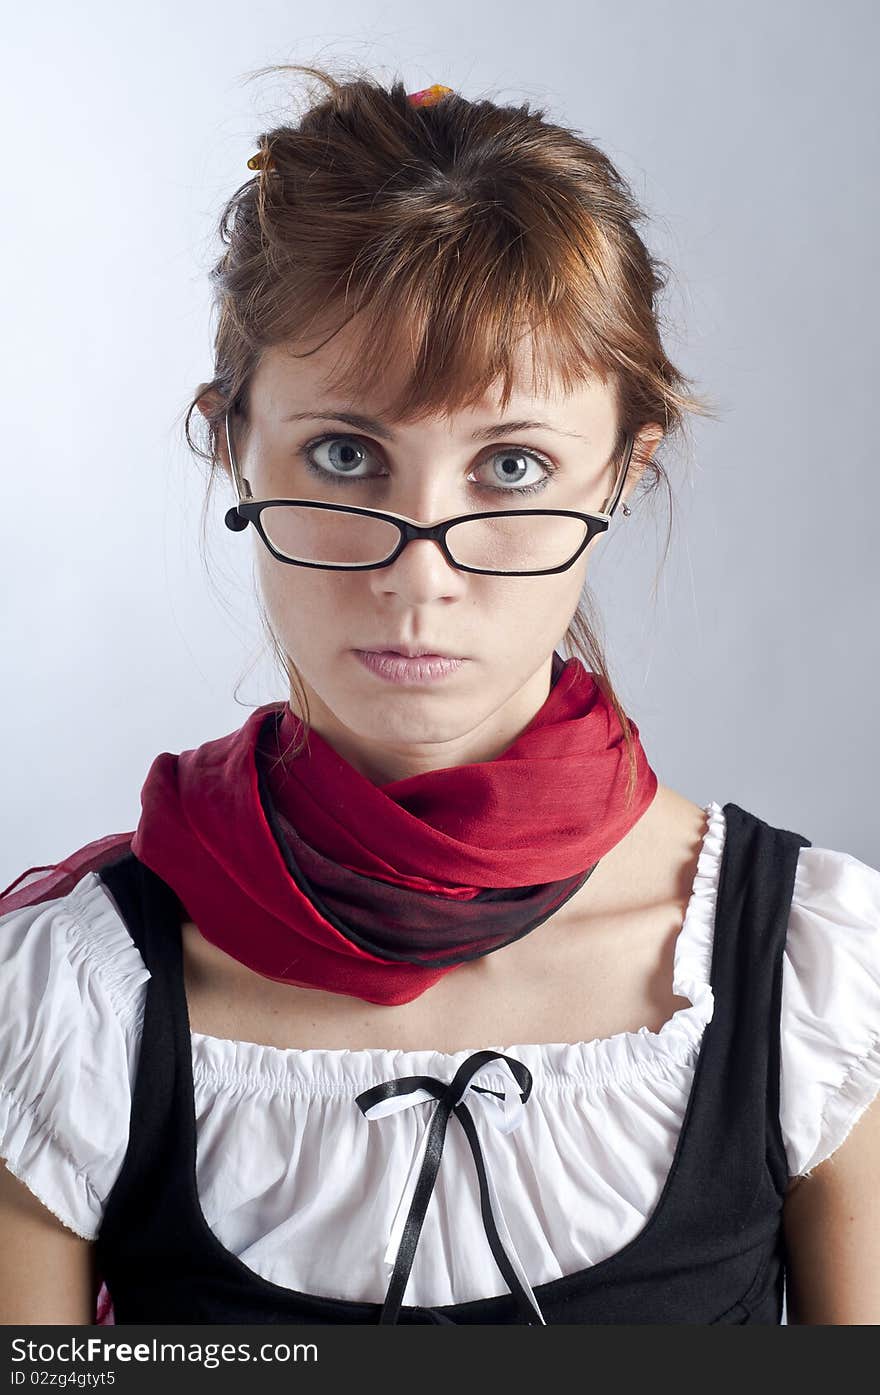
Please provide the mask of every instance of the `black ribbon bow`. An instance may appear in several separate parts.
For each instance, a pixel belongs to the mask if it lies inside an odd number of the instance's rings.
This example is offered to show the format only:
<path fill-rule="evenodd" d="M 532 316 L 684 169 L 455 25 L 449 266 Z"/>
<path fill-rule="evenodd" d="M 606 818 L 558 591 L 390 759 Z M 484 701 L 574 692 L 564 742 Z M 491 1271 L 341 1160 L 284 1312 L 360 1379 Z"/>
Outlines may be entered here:
<path fill-rule="evenodd" d="M 422 1164 L 380 1316 L 379 1323 L 396 1323 L 415 1256 L 416 1248 L 440 1164 L 449 1117 L 454 1113 L 464 1130 L 473 1156 L 479 1182 L 481 1210 L 485 1232 L 495 1261 L 528 1325 L 545 1323 L 536 1301 L 521 1281 L 501 1243 L 491 1206 L 489 1183 L 474 1121 L 462 1098 L 468 1088 L 503 1099 L 505 1093 L 470 1084 L 472 1077 L 490 1060 L 501 1059 L 508 1064 L 520 1089 L 520 1097 L 523 1105 L 531 1093 L 532 1075 L 523 1063 L 501 1052 L 482 1050 L 473 1053 L 461 1064 L 450 1083 L 428 1075 L 393 1078 L 361 1092 L 355 1101 L 366 1117 L 372 1107 L 388 1099 L 424 1090 L 434 1096 L 438 1102 L 431 1121 Z"/>

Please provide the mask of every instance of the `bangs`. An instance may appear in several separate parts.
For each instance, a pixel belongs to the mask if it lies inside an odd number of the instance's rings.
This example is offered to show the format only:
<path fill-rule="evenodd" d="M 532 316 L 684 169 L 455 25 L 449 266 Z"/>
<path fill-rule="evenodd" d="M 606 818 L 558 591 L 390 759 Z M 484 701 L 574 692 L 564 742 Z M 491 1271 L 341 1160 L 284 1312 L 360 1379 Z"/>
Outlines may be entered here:
<path fill-rule="evenodd" d="M 316 351 L 354 320 L 354 347 L 341 355 L 326 388 L 346 401 L 380 402 L 379 415 L 401 421 L 477 407 L 491 389 L 499 391 L 502 410 L 517 389 L 544 396 L 565 395 L 593 379 L 606 383 L 614 374 L 615 351 L 607 336 L 607 297 L 571 246 L 571 229 L 559 240 L 566 253 L 553 262 L 545 240 L 538 246 L 525 232 L 512 237 L 490 217 L 468 219 L 467 227 L 442 234 L 423 225 L 412 228 L 404 243 L 399 235 L 361 248 L 347 282 L 345 301 L 339 304 L 338 281 L 324 285 L 312 279 L 307 297 L 298 296 L 298 330 L 285 325 L 278 340 L 294 357 Z M 322 327 L 303 337 L 302 323 Z M 388 383 L 397 385 L 394 397 L 387 397 Z M 358 278 L 356 266 L 370 268 Z"/>

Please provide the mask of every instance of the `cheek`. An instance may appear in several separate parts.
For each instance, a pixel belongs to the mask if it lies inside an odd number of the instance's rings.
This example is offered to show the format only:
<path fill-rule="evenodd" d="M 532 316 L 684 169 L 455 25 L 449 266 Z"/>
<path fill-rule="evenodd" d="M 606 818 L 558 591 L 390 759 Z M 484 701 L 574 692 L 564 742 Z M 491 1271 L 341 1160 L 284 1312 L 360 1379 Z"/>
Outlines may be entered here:
<path fill-rule="evenodd" d="M 548 625 L 555 625 L 560 621 L 567 623 L 579 601 L 584 582 L 584 567 L 579 563 L 565 572 L 541 578 L 513 578 L 504 584 L 503 588 L 484 598 L 479 605 L 492 622 L 510 631 L 532 634 L 546 632 Z"/>
<path fill-rule="evenodd" d="M 258 567 L 259 584 L 264 605 L 274 626 L 291 644 L 320 642 L 321 635 L 332 631 L 334 618 L 340 611 L 338 596 L 334 594 L 332 587 L 332 574 L 313 569 L 285 565 L 268 555 L 260 559 Z"/>

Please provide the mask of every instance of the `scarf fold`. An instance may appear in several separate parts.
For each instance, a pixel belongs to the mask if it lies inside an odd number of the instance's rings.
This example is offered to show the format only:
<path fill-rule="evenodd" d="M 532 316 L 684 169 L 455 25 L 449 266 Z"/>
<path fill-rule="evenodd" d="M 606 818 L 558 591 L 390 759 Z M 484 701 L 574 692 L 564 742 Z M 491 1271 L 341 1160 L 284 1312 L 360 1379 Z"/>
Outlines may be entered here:
<path fill-rule="evenodd" d="M 393 1006 L 413 1000 L 458 964 L 493 951 L 537 928 L 575 893 L 650 805 L 659 784 L 631 721 L 637 763 L 634 799 L 626 806 L 627 752 L 617 715 L 579 659 L 553 656 L 552 687 L 542 707 L 509 747 L 495 758 L 374 785 L 312 728 L 299 756 L 287 755 L 302 726 L 286 701 L 258 706 L 237 731 L 179 754 L 163 752 L 153 760 L 141 792 L 142 813 L 135 833 L 110 836 L 88 845 L 47 872 L 16 893 L 0 895 L 0 912 L 64 893 L 84 872 L 113 860 L 129 850 L 173 888 L 183 913 L 210 942 L 264 977 Z"/>

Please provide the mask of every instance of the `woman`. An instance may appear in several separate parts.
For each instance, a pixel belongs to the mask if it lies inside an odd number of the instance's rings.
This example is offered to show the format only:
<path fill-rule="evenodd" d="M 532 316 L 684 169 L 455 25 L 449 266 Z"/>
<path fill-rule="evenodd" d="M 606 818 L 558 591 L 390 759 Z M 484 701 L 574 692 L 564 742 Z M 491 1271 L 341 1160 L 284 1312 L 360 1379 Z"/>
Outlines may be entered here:
<path fill-rule="evenodd" d="M 317 74 L 329 89 L 299 120 L 268 134 L 224 216 L 215 373 L 192 402 L 209 424 L 208 460 L 234 491 L 227 526 L 254 530 L 264 620 L 290 682 L 290 699 L 259 707 L 237 731 L 151 765 L 136 831 L 99 839 L 52 868 L 29 869 L 0 898 L 3 1011 L 1 1253 L 29 1256 L 2 1300 L 4 1322 L 89 1322 L 101 1287 L 100 1320 L 202 1322 L 779 1323 L 786 1280 L 789 1323 L 861 1323 L 880 1319 L 878 1238 L 868 1225 L 880 1148 L 880 871 L 728 803 L 699 806 L 660 783 L 615 693 L 581 595 L 601 534 L 627 516 L 639 480 L 665 478 L 654 453 L 702 404 L 663 350 L 655 300 L 664 278 L 634 228 L 641 213 L 619 175 L 596 146 L 522 108 Z"/>

